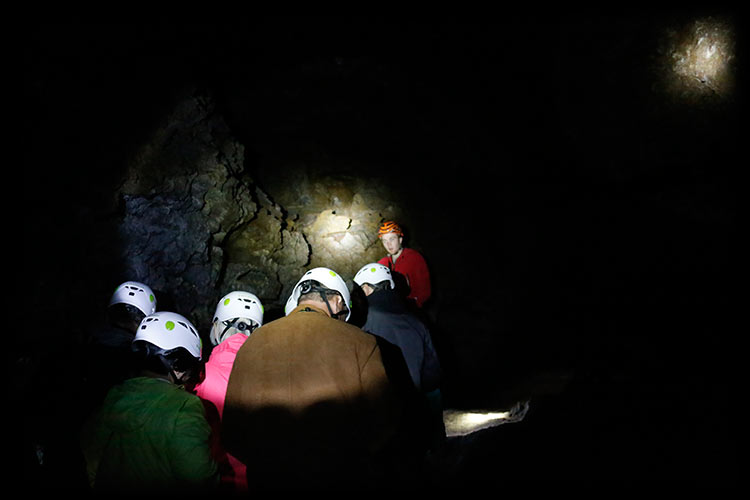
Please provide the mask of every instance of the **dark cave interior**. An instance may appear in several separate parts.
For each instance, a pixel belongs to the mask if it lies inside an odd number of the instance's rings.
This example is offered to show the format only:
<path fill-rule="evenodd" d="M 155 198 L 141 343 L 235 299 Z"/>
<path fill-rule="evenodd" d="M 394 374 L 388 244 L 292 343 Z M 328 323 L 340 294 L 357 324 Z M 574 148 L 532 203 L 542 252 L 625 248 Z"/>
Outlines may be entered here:
<path fill-rule="evenodd" d="M 57 443 L 77 419 L 57 414 L 77 402 L 66 390 L 74 383 L 77 335 L 118 282 L 139 277 L 124 276 L 116 227 L 122 210 L 111 194 L 120 188 L 134 154 L 182 98 L 209 94 L 236 141 L 244 146 L 243 173 L 278 202 L 293 177 L 282 166 L 303 163 L 309 176 L 377 184 L 397 201 L 409 244 L 426 255 L 433 277 L 434 297 L 427 311 L 445 373 L 444 398 L 449 407 L 497 408 L 530 398 L 532 410 L 524 422 L 495 429 L 474 442 L 455 485 L 516 479 L 697 479 L 724 485 L 736 472 L 731 418 L 736 346 L 731 319 L 736 298 L 731 260 L 736 232 L 740 133 L 742 33 L 734 12 L 676 12 L 609 15 L 515 16 L 484 22 L 386 20 L 377 18 L 262 18 L 222 24 L 35 24 L 22 48 L 24 153 L 17 185 L 22 188 L 13 216 L 20 226 L 18 273 L 23 317 L 45 319 L 14 335 L 9 361 L 23 393 L 19 449 L 38 440 Z M 733 27 L 732 87 L 680 91 L 665 80 L 670 39 L 697 19 L 727 19 Z M 154 182 L 168 184 L 167 172 L 154 171 Z M 38 361 L 30 383 L 27 379 L 30 358 Z M 269 319 L 280 313 L 270 305 Z"/>

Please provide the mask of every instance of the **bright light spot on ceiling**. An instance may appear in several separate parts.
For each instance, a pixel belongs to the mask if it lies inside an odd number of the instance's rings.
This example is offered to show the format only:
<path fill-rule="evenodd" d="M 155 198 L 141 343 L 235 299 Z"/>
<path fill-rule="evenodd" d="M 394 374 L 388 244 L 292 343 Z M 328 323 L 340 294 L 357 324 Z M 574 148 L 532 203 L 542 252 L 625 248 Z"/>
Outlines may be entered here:
<path fill-rule="evenodd" d="M 733 62 L 735 57 L 734 48 L 734 38 L 732 26 L 728 21 L 706 18 L 694 22 L 680 29 L 672 29 L 668 33 L 666 46 L 663 50 L 667 72 L 667 85 L 671 93 L 680 97 L 727 97 L 732 93 L 734 86 Z"/>
<path fill-rule="evenodd" d="M 447 437 L 459 436 L 464 436 L 477 431 L 495 427 L 499 425 L 521 421 L 525 416 L 529 408 L 529 402 L 517 403 L 514 407 L 507 411 L 502 412 L 490 411 L 475 411 L 445 410 L 443 414 L 443 418 Z"/>

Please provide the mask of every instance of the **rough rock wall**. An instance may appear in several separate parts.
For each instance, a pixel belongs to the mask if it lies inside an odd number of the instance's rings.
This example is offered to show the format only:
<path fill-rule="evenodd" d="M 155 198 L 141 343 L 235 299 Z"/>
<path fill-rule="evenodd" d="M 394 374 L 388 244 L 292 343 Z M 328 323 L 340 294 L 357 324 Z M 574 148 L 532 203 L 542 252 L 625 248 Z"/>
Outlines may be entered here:
<path fill-rule="evenodd" d="M 217 300 L 230 290 L 243 289 L 259 295 L 270 315 L 278 314 L 294 284 L 307 269 L 318 266 L 332 267 L 349 280 L 361 266 L 382 256 L 383 251 L 376 235 L 378 223 L 398 212 L 379 186 L 365 181 L 304 174 L 300 166 L 276 165 L 281 182 L 274 185 L 279 204 L 253 180 L 245 169 L 244 148 L 234 137 L 210 97 L 195 95 L 183 100 L 133 157 L 117 194 L 122 201 L 122 216 L 117 225 L 125 277 L 146 282 L 160 294 L 160 309 L 170 308 L 187 316 L 202 330 L 208 329 Z"/>
<path fill-rule="evenodd" d="M 351 279 L 364 264 L 378 260 L 385 254 L 377 235 L 378 226 L 384 219 L 399 218 L 403 215 L 402 208 L 387 184 L 365 176 L 353 176 L 325 170 L 319 166 L 278 158 L 273 161 L 277 167 L 265 166 L 263 170 L 275 172 L 273 176 L 266 176 L 264 186 L 275 201 L 284 207 L 286 228 L 282 234 L 285 242 L 290 241 L 298 250 L 304 241 L 309 249 L 308 262 L 304 264 L 309 268 L 323 266 L 332 268 L 347 279 Z M 281 276 L 286 298 L 298 276 Z M 294 255 L 302 255 L 300 250 Z"/>
<path fill-rule="evenodd" d="M 125 180 L 118 192 L 124 204 L 124 215 L 119 225 L 119 235 L 122 240 L 122 259 L 126 274 L 148 284 L 163 294 L 170 294 L 171 306 L 198 324 L 210 320 L 208 303 L 214 302 L 224 263 L 222 246 L 227 234 L 251 220 L 257 214 L 258 206 L 253 199 L 252 185 L 242 178 L 243 164 L 243 147 L 232 139 L 227 126 L 217 114 L 211 101 L 204 97 L 194 96 L 183 101 L 155 132 L 149 141 L 141 147 L 128 167 Z"/>

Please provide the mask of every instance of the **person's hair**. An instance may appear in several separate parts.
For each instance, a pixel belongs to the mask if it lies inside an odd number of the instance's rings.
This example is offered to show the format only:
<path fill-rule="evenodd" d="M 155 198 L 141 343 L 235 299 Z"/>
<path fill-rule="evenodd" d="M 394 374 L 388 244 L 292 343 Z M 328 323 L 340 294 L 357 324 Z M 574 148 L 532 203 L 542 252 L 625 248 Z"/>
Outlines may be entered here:
<path fill-rule="evenodd" d="M 390 281 L 386 280 L 380 282 L 375 284 L 369 283 L 363 283 L 368 285 L 372 288 L 373 292 L 377 292 L 387 290 L 391 290 L 391 286 Z"/>
<path fill-rule="evenodd" d="M 131 304 L 123 303 L 117 303 L 108 307 L 106 312 L 107 316 L 107 320 L 110 325 L 132 332 L 134 336 L 141 322 L 146 315 L 139 309 Z"/>
<path fill-rule="evenodd" d="M 306 299 L 320 301 L 321 297 L 320 293 L 322 292 L 327 298 L 336 296 L 340 296 L 340 292 L 326 287 L 316 280 L 306 280 L 300 284 L 300 295 L 298 301 L 298 303 Z"/>
<path fill-rule="evenodd" d="M 197 373 L 200 364 L 199 360 L 194 357 L 184 347 L 179 347 L 169 350 L 165 350 L 147 341 L 139 340 L 132 343 L 132 350 L 134 354 L 135 363 L 138 369 L 145 370 L 161 375 L 168 375 L 171 370 L 177 372 L 185 372 L 192 376 Z"/>

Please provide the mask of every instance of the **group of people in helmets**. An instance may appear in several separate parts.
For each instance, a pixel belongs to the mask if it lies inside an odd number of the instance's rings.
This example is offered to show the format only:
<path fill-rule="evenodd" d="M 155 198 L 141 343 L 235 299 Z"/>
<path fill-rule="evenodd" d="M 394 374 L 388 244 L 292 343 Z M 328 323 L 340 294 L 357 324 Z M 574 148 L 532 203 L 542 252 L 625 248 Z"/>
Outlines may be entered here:
<path fill-rule="evenodd" d="M 95 490 L 200 491 L 207 489 L 235 493 L 260 488 L 296 488 L 368 486 L 398 469 L 397 477 L 409 476 L 404 467 L 419 467 L 419 453 L 430 448 L 439 409 L 440 366 L 426 326 L 412 314 L 396 288 L 393 268 L 404 249 L 387 247 L 391 264 L 368 262 L 353 278 L 369 302 L 367 320 L 361 328 L 348 323 L 352 313 L 352 297 L 343 277 L 325 266 L 309 270 L 295 284 L 285 306 L 285 316 L 264 326 L 264 308 L 258 296 L 245 291 L 231 291 L 218 301 L 208 337 L 214 349 L 204 364 L 201 334 L 187 318 L 178 313 L 158 310 L 154 292 L 144 283 L 129 281 L 119 285 L 108 306 L 114 323 L 135 331 L 130 343 L 137 374 L 110 388 L 100 407 L 85 425 L 82 443 L 90 484 Z M 404 233 L 391 220 L 381 226 L 380 236 Z M 424 299 L 423 282 L 416 287 Z"/>

